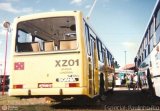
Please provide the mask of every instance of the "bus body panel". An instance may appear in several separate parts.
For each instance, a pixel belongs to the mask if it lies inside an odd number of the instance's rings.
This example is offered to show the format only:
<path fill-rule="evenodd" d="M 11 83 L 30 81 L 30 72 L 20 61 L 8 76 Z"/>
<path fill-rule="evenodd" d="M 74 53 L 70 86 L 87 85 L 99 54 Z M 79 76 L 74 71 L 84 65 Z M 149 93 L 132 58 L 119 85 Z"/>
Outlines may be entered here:
<path fill-rule="evenodd" d="M 88 92 L 88 83 L 88 71 L 89 73 L 88 66 L 88 58 L 86 49 L 86 44 L 84 32 L 82 18 L 83 20 L 82 13 L 78 11 L 73 12 L 71 11 L 69 12 L 63 12 L 59 13 L 55 12 L 54 15 L 51 13 L 36 14 L 32 16 L 28 15 L 30 16 L 19 17 L 14 20 L 14 28 L 12 46 L 12 54 L 11 74 L 10 78 L 11 78 L 9 93 L 10 96 L 28 96 L 28 94 L 31 90 L 31 95 L 39 96 L 40 95 L 60 95 L 60 90 L 62 90 L 63 95 L 85 95 L 90 96 Z M 32 54 L 28 53 L 15 53 L 15 38 L 17 26 L 18 23 L 21 22 L 29 20 L 41 18 L 56 17 L 60 17 L 63 16 L 75 16 L 76 24 L 76 28 L 78 49 L 76 50 L 51 52 L 35 53 Z M 17 84 L 17 87 L 23 85 L 23 88 L 17 89 L 19 88 L 14 88 L 12 87 L 16 87 Z M 45 88 L 47 87 L 53 87 L 51 88 Z M 15 67 L 17 67 L 16 69 L 15 71 Z M 20 65 L 25 65 L 23 66 Z M 43 87 L 41 88 L 38 87 Z"/>
<path fill-rule="evenodd" d="M 160 43 L 158 43 L 157 46 L 156 45 L 151 54 L 151 59 L 152 65 L 151 72 L 152 78 L 153 86 L 155 90 L 156 96 L 159 96 L 160 98 L 160 87 L 159 89 L 160 85 L 160 52 L 158 48 L 160 48 Z"/>
<path fill-rule="evenodd" d="M 153 85 L 155 89 L 155 93 L 157 97 L 158 95 L 160 98 L 160 87 L 159 89 L 160 85 L 160 77 L 157 77 L 152 79 L 153 81 Z"/>
<path fill-rule="evenodd" d="M 65 96 L 69 96 L 80 95 L 85 95 L 84 91 L 88 89 L 85 87 L 80 87 L 78 88 L 50 88 L 46 89 L 48 88 L 43 89 L 45 88 L 34 89 L 28 90 L 30 89 L 10 89 L 10 93 L 9 91 L 10 96 L 60 96 L 58 95 L 63 96 L 61 95 Z"/>
<path fill-rule="evenodd" d="M 12 65 L 11 85 L 10 88 L 12 89 L 18 85 L 22 85 L 23 88 L 21 89 L 37 89 L 41 88 L 44 90 L 50 88 L 65 88 L 69 87 L 69 83 L 77 83 L 78 86 L 76 87 L 83 87 L 82 80 L 82 75 L 83 73 L 81 69 L 82 67 L 82 62 L 80 58 L 80 54 L 79 52 L 77 53 L 70 53 L 66 54 L 67 53 L 58 54 L 45 54 L 39 55 L 15 56 L 13 60 L 14 61 Z M 10 95 L 12 95 L 12 91 L 11 90 Z"/>

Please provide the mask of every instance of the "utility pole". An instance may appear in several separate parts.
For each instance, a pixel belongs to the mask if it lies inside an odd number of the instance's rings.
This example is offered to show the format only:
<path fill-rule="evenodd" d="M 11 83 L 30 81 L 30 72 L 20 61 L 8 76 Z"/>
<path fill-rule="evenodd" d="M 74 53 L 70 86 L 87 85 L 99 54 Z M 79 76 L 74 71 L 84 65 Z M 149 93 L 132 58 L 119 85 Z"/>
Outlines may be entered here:
<path fill-rule="evenodd" d="M 126 55 L 127 51 L 124 51 L 125 55 L 125 69 L 126 67 Z"/>
<path fill-rule="evenodd" d="M 4 21 L 3 26 L 6 30 L 6 42 L 5 46 L 6 44 L 5 49 L 5 56 L 4 61 L 5 59 L 4 64 L 4 74 L 3 78 L 2 91 L 2 95 L 4 95 L 6 82 L 6 70 L 7 60 L 7 56 L 8 42 L 8 34 L 10 26 L 10 23 L 6 21 Z"/>

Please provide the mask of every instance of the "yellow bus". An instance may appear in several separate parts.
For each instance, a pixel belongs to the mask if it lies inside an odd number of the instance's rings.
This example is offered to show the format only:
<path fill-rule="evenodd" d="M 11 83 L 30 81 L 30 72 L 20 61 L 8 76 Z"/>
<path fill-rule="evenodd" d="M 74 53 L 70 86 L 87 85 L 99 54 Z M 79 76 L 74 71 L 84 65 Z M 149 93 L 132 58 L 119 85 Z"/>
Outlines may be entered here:
<path fill-rule="evenodd" d="M 107 78 L 109 74 L 114 72 L 114 59 L 111 53 L 105 46 L 84 18 L 82 12 L 78 11 L 59 11 L 55 12 L 49 12 L 22 16 L 15 18 L 13 27 L 12 48 L 12 61 L 11 68 L 10 81 L 9 96 L 26 96 L 30 97 L 34 96 L 44 96 L 59 97 L 82 96 L 93 97 L 101 93 L 102 95 L 105 90 L 108 90 L 108 80 Z"/>

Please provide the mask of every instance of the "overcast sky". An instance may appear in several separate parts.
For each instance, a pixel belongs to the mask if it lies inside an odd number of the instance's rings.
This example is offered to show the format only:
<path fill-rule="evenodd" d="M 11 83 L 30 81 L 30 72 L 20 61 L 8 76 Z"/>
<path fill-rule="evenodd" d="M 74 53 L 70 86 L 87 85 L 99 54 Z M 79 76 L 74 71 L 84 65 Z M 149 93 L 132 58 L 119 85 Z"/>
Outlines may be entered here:
<path fill-rule="evenodd" d="M 125 63 L 125 55 L 124 51 L 127 51 L 127 63 L 133 63 L 135 57 L 139 46 L 143 36 L 143 34 L 147 25 L 152 12 L 156 2 L 156 0 L 97 0 L 97 2 L 94 9 L 90 19 L 90 22 L 104 43 L 110 50 L 115 58 L 122 67 Z M 93 0 L 0 0 L 0 61 L 4 60 L 5 38 L 5 31 L 1 26 L 4 20 L 8 20 L 12 23 L 14 18 L 18 16 L 35 13 L 45 12 L 52 11 L 58 11 L 75 10 L 79 10 L 83 12 L 86 17 L 88 13 L 91 6 L 93 2 Z M 11 34 L 9 34 L 9 49 L 8 49 L 10 52 L 10 48 Z"/>

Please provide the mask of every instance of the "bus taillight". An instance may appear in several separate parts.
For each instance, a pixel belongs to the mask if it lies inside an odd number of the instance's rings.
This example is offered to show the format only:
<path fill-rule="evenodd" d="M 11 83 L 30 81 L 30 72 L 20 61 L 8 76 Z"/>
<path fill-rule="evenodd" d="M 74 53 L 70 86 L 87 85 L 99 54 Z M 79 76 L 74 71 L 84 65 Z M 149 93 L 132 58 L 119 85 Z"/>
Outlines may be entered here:
<path fill-rule="evenodd" d="M 21 84 L 17 84 L 19 85 L 13 85 L 13 89 L 22 89 L 23 87 L 23 85 Z"/>
<path fill-rule="evenodd" d="M 67 82 L 66 87 L 79 87 L 80 86 L 79 83 L 68 83 Z"/>

